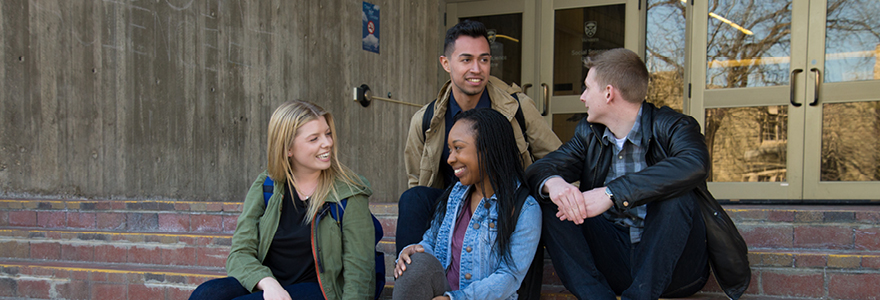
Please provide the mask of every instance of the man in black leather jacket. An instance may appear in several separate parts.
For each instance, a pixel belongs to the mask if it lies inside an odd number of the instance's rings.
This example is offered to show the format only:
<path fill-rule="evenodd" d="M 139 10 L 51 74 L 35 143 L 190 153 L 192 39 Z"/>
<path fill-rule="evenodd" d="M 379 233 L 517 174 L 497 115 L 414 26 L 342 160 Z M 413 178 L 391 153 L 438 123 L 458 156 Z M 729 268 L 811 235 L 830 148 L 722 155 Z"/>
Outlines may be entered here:
<path fill-rule="evenodd" d="M 529 167 L 526 175 L 533 192 L 542 202 L 544 239 L 555 268 L 567 289 L 581 299 L 615 299 L 615 295 L 621 295 L 621 299 L 656 299 L 660 297 L 685 297 L 699 291 L 708 280 L 710 259 L 716 271 L 716 277 L 730 297 L 738 298 L 748 285 L 750 275 L 744 243 L 733 225 L 705 188 L 710 160 L 708 151 L 697 120 L 666 107 L 658 108 L 645 101 L 649 73 L 638 55 L 626 49 L 612 49 L 602 53 L 587 63 L 586 89 L 580 98 L 588 110 L 588 116 L 578 124 L 573 139 Z M 720 238 L 729 244 L 712 250 L 713 241 Z M 703 213 L 718 215 L 719 210 L 724 219 L 704 219 Z M 717 229 L 718 223 L 729 226 L 725 231 Z M 569 184 L 578 181 L 579 187 Z"/>

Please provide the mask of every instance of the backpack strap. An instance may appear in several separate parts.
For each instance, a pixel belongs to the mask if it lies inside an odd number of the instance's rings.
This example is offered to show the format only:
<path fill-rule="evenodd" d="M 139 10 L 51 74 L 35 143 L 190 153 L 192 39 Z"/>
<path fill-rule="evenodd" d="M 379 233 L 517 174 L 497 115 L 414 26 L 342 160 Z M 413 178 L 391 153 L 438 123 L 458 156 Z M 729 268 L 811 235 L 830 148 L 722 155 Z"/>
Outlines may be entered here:
<path fill-rule="evenodd" d="M 263 190 L 264 205 L 264 209 L 269 206 L 268 205 L 269 199 L 270 199 L 274 192 L 274 184 L 273 180 L 269 177 L 267 176 L 262 186 Z"/>
<path fill-rule="evenodd" d="M 518 102 L 518 107 L 514 117 L 517 121 L 519 125 L 524 139 L 527 144 L 527 150 L 532 159 L 533 163 L 535 160 L 533 153 L 532 155 L 532 150 L 531 145 L 528 140 L 526 125 L 520 101 L 518 97 L 516 92 L 510 95 Z"/>
<path fill-rule="evenodd" d="M 426 138 L 426 132 L 430 127 L 430 123 L 432 118 L 433 118 L 436 99 L 429 103 L 423 116 L 422 120 L 423 138 L 423 142 Z"/>

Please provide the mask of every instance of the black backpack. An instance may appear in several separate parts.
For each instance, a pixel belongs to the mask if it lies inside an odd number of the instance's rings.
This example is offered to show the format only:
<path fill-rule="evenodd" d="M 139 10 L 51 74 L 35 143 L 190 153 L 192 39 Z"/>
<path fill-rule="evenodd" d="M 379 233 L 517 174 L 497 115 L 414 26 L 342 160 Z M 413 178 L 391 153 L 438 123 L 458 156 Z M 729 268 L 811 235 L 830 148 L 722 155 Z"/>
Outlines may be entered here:
<path fill-rule="evenodd" d="M 376 287 L 374 300 L 379 298 L 385 286 L 385 268 L 384 253 L 379 251 L 375 251 L 375 257 Z M 319 213 L 318 219 L 328 211 L 332 218 L 339 223 L 340 231 L 342 230 L 341 224 L 347 203 L 348 198 L 340 200 L 337 206 L 331 203 L 326 203 Z M 263 184 L 264 207 L 268 207 L 268 202 L 274 191 L 274 183 L 272 179 L 267 176 Z M 381 224 L 375 216 L 371 212 L 375 234 L 375 244 L 377 245 L 381 240 L 384 234 Z"/>

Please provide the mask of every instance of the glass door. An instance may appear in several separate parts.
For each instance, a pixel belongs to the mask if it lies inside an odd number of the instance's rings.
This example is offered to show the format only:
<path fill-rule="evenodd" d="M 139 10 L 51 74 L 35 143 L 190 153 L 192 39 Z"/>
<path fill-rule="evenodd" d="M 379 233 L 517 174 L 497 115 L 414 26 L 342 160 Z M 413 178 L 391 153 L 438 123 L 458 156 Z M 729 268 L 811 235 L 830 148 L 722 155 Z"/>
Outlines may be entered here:
<path fill-rule="evenodd" d="M 542 91 L 541 106 L 546 107 L 545 115 L 553 130 L 563 142 L 568 141 L 573 135 L 576 124 L 585 116 L 586 110 L 579 97 L 583 90 L 583 84 L 587 71 L 584 67 L 584 61 L 586 57 L 602 50 L 624 47 L 639 53 L 644 53 L 644 40 L 640 38 L 639 30 L 644 28 L 644 14 L 639 13 L 642 8 L 638 0 L 577 1 L 571 0 L 549 0 L 539 2 L 539 30 L 541 39 L 539 60 L 540 86 Z"/>
<path fill-rule="evenodd" d="M 516 84 L 522 87 L 525 93 L 537 102 L 539 93 L 534 90 L 535 64 L 535 51 L 536 47 L 534 25 L 535 12 L 533 8 L 536 0 L 521 0 L 507 1 L 491 0 L 489 1 L 478 1 L 447 4 L 447 13 L 446 28 L 452 27 L 461 20 L 468 19 L 482 22 L 488 28 L 492 59 L 490 72 L 492 76 L 498 77 L 508 84 Z"/>
<path fill-rule="evenodd" d="M 694 97 L 691 113 L 702 121 L 712 161 L 709 187 L 717 198 L 728 199 L 876 199 L 880 188 L 878 181 L 878 146 L 880 82 L 877 78 L 878 26 L 875 16 L 879 13 L 878 0 L 848 1 L 771 0 L 757 1 L 711 0 L 692 3 L 694 14 L 692 85 Z"/>
<path fill-rule="evenodd" d="M 880 18 L 880 0 L 811 0 L 807 66 L 804 70 L 806 86 L 804 105 L 806 112 L 805 122 L 804 199 L 880 199 Z"/>

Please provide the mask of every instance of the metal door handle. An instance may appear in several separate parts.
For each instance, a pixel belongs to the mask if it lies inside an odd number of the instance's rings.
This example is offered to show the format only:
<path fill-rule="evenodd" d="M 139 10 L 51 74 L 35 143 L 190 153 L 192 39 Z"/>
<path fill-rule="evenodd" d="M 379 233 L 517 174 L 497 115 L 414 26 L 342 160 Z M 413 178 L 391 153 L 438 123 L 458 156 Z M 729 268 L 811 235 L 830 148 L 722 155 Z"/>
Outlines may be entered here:
<path fill-rule="evenodd" d="M 541 85 L 543 89 L 543 100 L 544 104 L 542 114 L 540 115 L 544 116 L 547 116 L 549 101 L 549 96 L 550 98 L 549 91 L 549 86 L 545 83 L 541 83 Z"/>
<path fill-rule="evenodd" d="M 795 81 L 794 79 L 796 74 L 803 72 L 803 70 L 801 69 L 795 69 L 791 71 L 790 78 L 790 104 L 795 107 L 799 107 L 803 105 L 800 103 L 796 103 L 795 100 Z"/>
<path fill-rule="evenodd" d="M 818 68 L 812 68 L 809 70 L 815 74 L 814 96 L 814 100 L 808 105 L 812 106 L 816 106 L 817 105 L 819 101 L 820 83 L 820 72 Z"/>
<path fill-rule="evenodd" d="M 523 85 L 523 94 L 528 94 L 528 92 L 527 92 L 529 88 L 533 86 L 531 83 L 527 83 Z"/>

